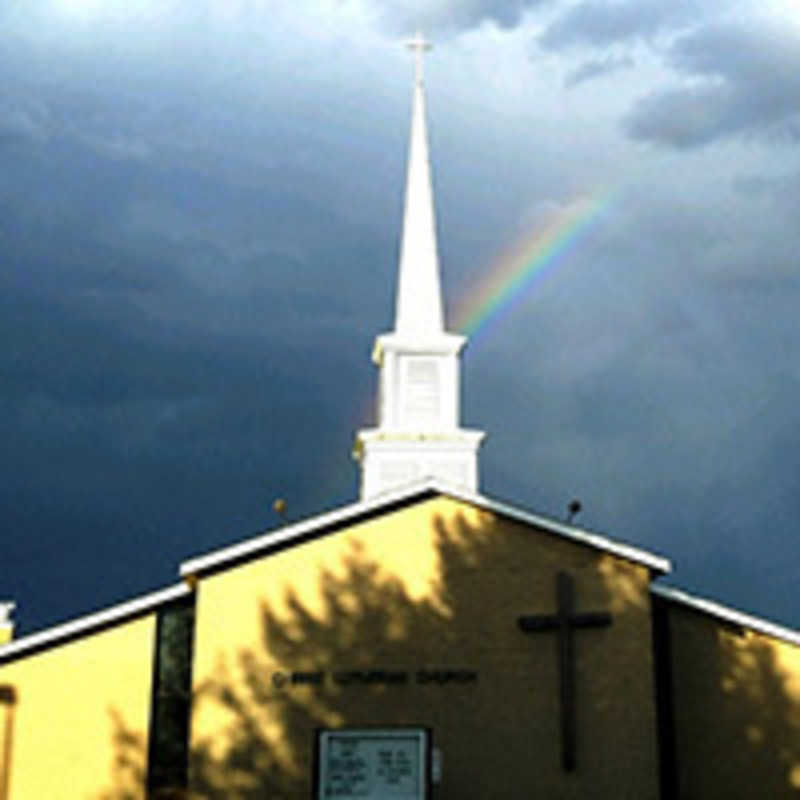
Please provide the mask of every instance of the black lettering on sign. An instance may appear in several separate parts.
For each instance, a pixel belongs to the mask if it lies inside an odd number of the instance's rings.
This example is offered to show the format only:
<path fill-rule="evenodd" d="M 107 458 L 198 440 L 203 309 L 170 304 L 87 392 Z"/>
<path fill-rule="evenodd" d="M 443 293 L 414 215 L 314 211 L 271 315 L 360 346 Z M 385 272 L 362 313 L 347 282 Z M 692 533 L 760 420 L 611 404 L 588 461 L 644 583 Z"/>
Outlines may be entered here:
<path fill-rule="evenodd" d="M 460 685 L 477 682 L 478 676 L 477 671 L 469 669 L 437 668 L 424 668 L 412 673 L 407 670 L 385 669 L 361 670 L 341 670 L 330 673 L 323 670 L 303 671 L 273 671 L 271 678 L 273 686 L 277 689 L 283 689 L 292 686 L 323 686 L 329 679 L 340 686 L 399 686 L 408 684 L 412 678 L 419 685 Z"/>
<path fill-rule="evenodd" d="M 359 670 L 339 671 L 333 673 L 333 680 L 340 685 L 350 685 L 403 684 L 408 682 L 408 673 L 405 671 L 377 669 L 379 670 Z"/>
<path fill-rule="evenodd" d="M 463 669 L 424 669 L 416 671 L 416 679 L 418 684 L 436 684 L 440 685 L 457 683 L 458 684 L 471 683 L 477 681 L 477 672 L 473 670 Z"/>
<path fill-rule="evenodd" d="M 291 672 L 291 683 L 294 685 L 322 685 L 324 678 L 324 671 L 314 671 L 312 672 Z"/>

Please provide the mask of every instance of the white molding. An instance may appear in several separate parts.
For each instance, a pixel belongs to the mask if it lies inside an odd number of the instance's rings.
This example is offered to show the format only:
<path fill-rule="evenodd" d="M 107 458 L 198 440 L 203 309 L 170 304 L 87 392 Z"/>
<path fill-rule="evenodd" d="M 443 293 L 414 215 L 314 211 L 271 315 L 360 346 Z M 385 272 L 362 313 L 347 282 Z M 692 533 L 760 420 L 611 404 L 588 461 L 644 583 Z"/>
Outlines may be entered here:
<path fill-rule="evenodd" d="M 705 598 L 694 595 L 673 587 L 656 584 L 652 584 L 651 589 L 652 593 L 663 598 L 679 604 L 687 606 L 707 614 L 741 626 L 791 643 L 800 646 L 800 632 L 777 624 L 765 619 L 748 614 Z"/>
<path fill-rule="evenodd" d="M 375 364 L 380 365 L 386 352 L 394 352 L 398 354 L 413 354 L 421 352 L 433 355 L 448 356 L 457 356 L 467 343 L 467 337 L 462 335 L 443 331 L 434 335 L 421 336 L 414 338 L 407 335 L 394 331 L 380 334 L 376 337 L 373 348 L 372 359 Z"/>
<path fill-rule="evenodd" d="M 12 656 L 20 656 L 33 649 L 54 646 L 67 639 L 80 635 L 86 635 L 95 629 L 150 610 L 173 600 L 190 594 L 192 590 L 186 583 L 182 582 L 169 587 L 125 602 L 20 638 L 0 647 L 0 662 L 6 661 Z"/>
<path fill-rule="evenodd" d="M 671 572 L 671 564 L 668 559 L 587 531 L 537 515 L 491 499 L 479 494 L 462 490 L 433 479 L 428 479 L 361 501 L 261 535 L 211 553 L 187 560 L 180 565 L 180 575 L 184 577 L 193 576 L 233 561 L 251 556 L 279 545 L 285 545 L 318 529 L 333 525 L 343 524 L 355 517 L 378 514 L 384 509 L 398 502 L 407 502 L 431 492 L 467 502 L 478 507 L 545 530 L 571 540 L 643 565 L 662 573 Z"/>
<path fill-rule="evenodd" d="M 357 434 L 357 442 L 370 445 L 374 450 L 385 449 L 390 452 L 406 448 L 410 453 L 414 451 L 422 444 L 435 446 L 437 450 L 460 452 L 466 448 L 475 449 L 487 435 L 482 431 L 470 429 L 455 428 L 450 431 L 419 432 L 393 431 L 379 428 L 361 429 Z"/>

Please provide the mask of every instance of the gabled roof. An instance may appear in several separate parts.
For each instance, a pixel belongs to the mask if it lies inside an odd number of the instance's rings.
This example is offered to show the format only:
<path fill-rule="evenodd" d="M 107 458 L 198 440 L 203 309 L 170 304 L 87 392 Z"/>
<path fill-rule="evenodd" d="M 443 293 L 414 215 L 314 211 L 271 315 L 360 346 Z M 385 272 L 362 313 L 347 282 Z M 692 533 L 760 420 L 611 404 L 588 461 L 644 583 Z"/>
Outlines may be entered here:
<path fill-rule="evenodd" d="M 164 589 L 153 592 L 49 628 L 12 641 L 0 647 L 0 663 L 47 648 L 58 645 L 147 613 L 159 607 L 190 594 L 192 590 L 183 582 Z"/>
<path fill-rule="evenodd" d="M 796 645 L 800 645 L 800 632 L 723 605 L 709 599 L 694 595 L 670 586 L 651 584 L 651 590 L 653 594 L 670 602 L 682 605 L 732 624 L 777 638 Z"/>
<path fill-rule="evenodd" d="M 274 550 L 286 548 L 352 524 L 384 514 L 431 498 L 438 495 L 456 499 L 515 521 L 535 527 L 574 542 L 580 543 L 642 565 L 660 573 L 671 572 L 671 562 L 663 557 L 621 542 L 496 501 L 480 494 L 458 489 L 434 479 L 428 479 L 365 501 L 360 501 L 282 528 L 262 534 L 225 548 L 184 561 L 179 568 L 182 577 L 192 577 L 216 571 Z"/>

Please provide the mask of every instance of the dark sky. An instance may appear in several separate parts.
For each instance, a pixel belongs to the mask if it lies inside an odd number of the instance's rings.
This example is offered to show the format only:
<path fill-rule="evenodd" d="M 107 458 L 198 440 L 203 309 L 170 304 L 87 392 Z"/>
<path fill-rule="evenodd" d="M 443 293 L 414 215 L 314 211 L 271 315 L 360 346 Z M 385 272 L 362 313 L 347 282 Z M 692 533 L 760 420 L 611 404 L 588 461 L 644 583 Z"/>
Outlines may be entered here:
<path fill-rule="evenodd" d="M 584 502 L 579 524 L 673 558 L 673 584 L 798 628 L 800 543 L 800 268 L 800 16 L 790 0 L 622 0 L 618 3 L 505 0 L 347 0 L 8 0 L 0 6 L 0 518 L 2 525 L 0 596 L 16 600 L 21 634 L 173 582 L 180 561 L 276 525 L 271 501 L 282 496 L 293 520 L 355 500 L 358 476 L 350 455 L 354 431 L 373 422 L 372 339 L 391 325 L 413 69 L 401 39 L 421 24 L 436 44 L 427 66 L 429 122 L 448 318 L 456 320 L 515 243 L 531 241 L 578 198 L 611 197 L 594 225 L 478 330 L 464 357 L 463 422 L 489 432 L 481 459 L 483 492 L 560 519 L 573 496 Z"/>

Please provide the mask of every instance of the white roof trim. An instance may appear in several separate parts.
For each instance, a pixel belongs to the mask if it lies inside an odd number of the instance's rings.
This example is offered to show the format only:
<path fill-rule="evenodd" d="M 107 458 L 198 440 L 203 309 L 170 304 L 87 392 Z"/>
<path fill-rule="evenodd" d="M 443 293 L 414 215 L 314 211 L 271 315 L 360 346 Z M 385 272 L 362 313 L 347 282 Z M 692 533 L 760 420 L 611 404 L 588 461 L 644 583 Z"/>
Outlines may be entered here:
<path fill-rule="evenodd" d="M 422 485 L 415 483 L 413 489 L 403 489 L 347 505 L 333 511 L 323 513 L 309 519 L 262 534 L 208 554 L 187 560 L 180 565 L 180 576 L 185 577 L 190 576 L 275 546 L 301 536 L 318 528 L 346 521 L 351 518 L 375 511 L 391 503 L 404 500 L 434 488 L 429 481 Z"/>
<path fill-rule="evenodd" d="M 158 606 L 191 593 L 192 589 L 183 582 L 172 586 L 125 602 L 18 639 L 0 647 L 0 662 L 5 661 L 11 656 L 18 656 L 31 650 L 54 645 L 65 639 L 78 635 L 87 633 L 96 628 L 152 609 Z"/>
<path fill-rule="evenodd" d="M 180 575 L 184 577 L 197 574 L 292 540 L 322 527 L 343 522 L 354 517 L 375 512 L 388 505 L 410 499 L 431 490 L 464 501 L 524 523 L 540 527 L 569 539 L 647 566 L 655 570 L 666 573 L 671 571 L 671 564 L 668 559 L 578 528 L 527 512 L 475 493 L 460 489 L 435 479 L 428 479 L 363 501 L 357 502 L 286 527 L 275 530 L 208 554 L 187 560 L 180 565 Z"/>
<path fill-rule="evenodd" d="M 612 553 L 625 559 L 637 562 L 664 573 L 671 573 L 672 565 L 668 558 L 613 540 L 605 536 L 578 528 L 571 525 L 531 513 L 481 495 L 454 488 L 444 488 L 443 493 L 459 498 L 496 513 L 504 515 L 521 522 L 546 529 L 573 541 Z"/>
<path fill-rule="evenodd" d="M 758 632 L 775 637 L 796 645 L 800 645 L 800 631 L 784 627 L 766 620 L 737 610 L 669 586 L 653 584 L 650 590 L 655 594 L 668 600 L 685 605 L 710 615 Z"/>

